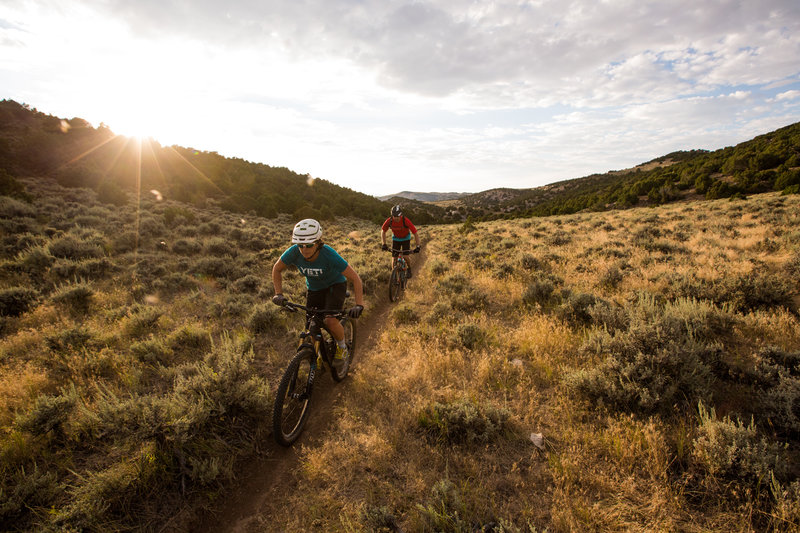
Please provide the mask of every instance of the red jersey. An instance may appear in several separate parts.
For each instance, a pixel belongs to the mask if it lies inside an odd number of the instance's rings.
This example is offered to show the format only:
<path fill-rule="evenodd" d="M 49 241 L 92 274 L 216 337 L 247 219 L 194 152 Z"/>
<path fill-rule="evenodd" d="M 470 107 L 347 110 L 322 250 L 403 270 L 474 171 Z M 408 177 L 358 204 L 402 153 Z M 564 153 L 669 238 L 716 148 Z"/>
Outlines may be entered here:
<path fill-rule="evenodd" d="M 391 228 L 395 240 L 406 240 L 410 239 L 410 233 L 417 234 L 417 229 L 409 219 L 404 216 L 403 215 L 397 223 L 393 222 L 393 217 L 389 217 L 382 225 L 382 231 L 385 232 L 390 228 Z"/>

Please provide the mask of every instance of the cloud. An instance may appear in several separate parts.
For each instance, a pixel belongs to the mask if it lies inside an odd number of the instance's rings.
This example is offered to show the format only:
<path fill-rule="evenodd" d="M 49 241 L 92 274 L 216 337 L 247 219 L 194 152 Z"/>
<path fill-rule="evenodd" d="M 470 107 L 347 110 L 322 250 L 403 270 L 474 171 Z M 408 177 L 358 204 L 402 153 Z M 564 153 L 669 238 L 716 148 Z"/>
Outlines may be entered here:
<path fill-rule="evenodd" d="M 791 90 L 778 94 L 775 98 L 776 101 L 792 101 L 800 99 L 800 90 Z"/>
<path fill-rule="evenodd" d="M 434 96 L 473 91 L 475 87 L 498 85 L 498 97 L 508 93 L 508 84 L 517 85 L 527 100 L 537 100 L 556 90 L 566 98 L 597 98 L 590 84 L 579 81 L 618 81 L 617 89 L 634 97 L 645 92 L 625 83 L 625 67 L 644 61 L 661 76 L 680 82 L 680 74 L 690 74 L 699 86 L 765 83 L 794 73 L 800 53 L 800 5 L 794 1 L 780 1 L 698 4 L 694 1 L 578 3 L 546 0 L 538 2 L 500 1 L 474 3 L 466 0 L 386 2 L 382 0 L 298 0 L 294 2 L 243 0 L 221 3 L 209 0 L 161 1 L 85 0 L 98 9 L 108 10 L 138 32 L 150 37 L 179 34 L 233 48 L 254 47 L 288 54 L 300 61 L 322 57 L 338 56 L 377 73 L 378 82 L 396 90 Z M 676 66 L 663 63 L 664 53 L 677 57 Z"/>
<path fill-rule="evenodd" d="M 460 184 L 447 189 L 478 190 L 498 184 L 526 187 L 637 164 L 676 149 L 717 148 L 795 121 L 800 117 L 800 2 L 771 0 L 759 3 L 674 1 L 436 0 L 226 0 L 32 0 L 13 9 L 0 7 L 0 46 L 8 53 L 0 55 L 0 75 L 12 98 L 18 92 L 39 108 L 112 124 L 140 119 L 141 126 L 161 120 L 161 140 L 310 173 L 365 192 L 388 193 L 395 182 L 414 182 L 426 190 L 435 179 Z M 16 48 L 1 43 L 16 38 Z"/>

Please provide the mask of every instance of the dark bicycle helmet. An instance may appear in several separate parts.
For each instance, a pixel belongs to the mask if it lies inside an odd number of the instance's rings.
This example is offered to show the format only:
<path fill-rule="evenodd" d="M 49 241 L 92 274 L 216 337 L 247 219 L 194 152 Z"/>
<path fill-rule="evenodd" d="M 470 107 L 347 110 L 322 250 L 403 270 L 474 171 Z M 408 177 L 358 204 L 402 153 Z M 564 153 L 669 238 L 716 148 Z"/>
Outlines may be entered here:
<path fill-rule="evenodd" d="M 394 206 L 391 210 L 391 216 L 396 217 L 402 216 L 402 211 L 400 206 L 399 204 Z"/>

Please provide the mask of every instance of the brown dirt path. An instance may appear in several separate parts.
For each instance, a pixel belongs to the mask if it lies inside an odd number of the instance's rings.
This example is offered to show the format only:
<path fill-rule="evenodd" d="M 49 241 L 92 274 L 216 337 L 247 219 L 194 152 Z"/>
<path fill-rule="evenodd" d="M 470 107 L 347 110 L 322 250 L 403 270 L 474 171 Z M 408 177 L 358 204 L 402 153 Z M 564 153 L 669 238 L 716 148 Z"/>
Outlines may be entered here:
<path fill-rule="evenodd" d="M 258 530 L 259 518 L 272 502 L 281 501 L 284 495 L 296 489 L 298 482 L 296 475 L 305 449 L 314 449 L 320 442 L 329 426 L 329 421 L 336 405 L 342 395 L 347 394 L 349 378 L 338 384 L 334 383 L 327 371 L 315 385 L 312 411 L 302 434 L 292 447 L 285 448 L 275 443 L 271 438 L 263 445 L 263 454 L 252 459 L 238 475 L 237 484 L 223 499 L 219 509 L 188 521 L 188 526 L 176 529 L 168 528 L 163 531 L 202 533 L 211 532 L 232 533 L 252 533 Z M 368 362 L 372 350 L 377 343 L 393 305 L 388 301 L 388 288 L 381 287 L 367 303 L 372 309 L 358 320 L 357 347 L 350 373 L 358 373 L 359 366 Z M 422 275 L 427 256 L 424 249 L 413 260 L 414 277 L 408 287 L 412 291 Z"/>

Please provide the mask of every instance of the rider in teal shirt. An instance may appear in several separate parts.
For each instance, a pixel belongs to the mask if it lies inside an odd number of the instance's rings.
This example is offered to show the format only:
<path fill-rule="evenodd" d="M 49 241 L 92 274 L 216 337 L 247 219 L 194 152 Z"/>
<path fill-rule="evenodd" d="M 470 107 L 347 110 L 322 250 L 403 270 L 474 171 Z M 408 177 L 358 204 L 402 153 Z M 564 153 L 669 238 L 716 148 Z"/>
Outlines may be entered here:
<path fill-rule="evenodd" d="M 307 289 L 306 306 L 315 309 L 342 309 L 347 295 L 347 280 L 353 284 L 356 305 L 349 310 L 348 314 L 353 318 L 358 318 L 363 310 L 364 306 L 362 281 L 353 268 L 332 248 L 322 242 L 322 230 L 319 222 L 313 219 L 303 219 L 295 225 L 292 236 L 292 244 L 275 263 L 272 270 L 272 277 L 275 293 L 272 301 L 277 305 L 284 306 L 287 300 L 282 293 L 282 272 L 293 264 L 305 276 Z M 335 356 L 338 360 L 346 356 L 344 336 L 344 329 L 339 321 L 332 316 L 326 316 L 324 320 L 326 327 L 337 341 L 338 348 Z"/>

